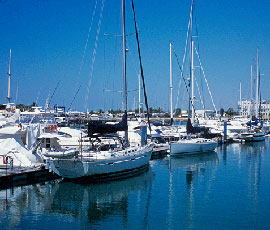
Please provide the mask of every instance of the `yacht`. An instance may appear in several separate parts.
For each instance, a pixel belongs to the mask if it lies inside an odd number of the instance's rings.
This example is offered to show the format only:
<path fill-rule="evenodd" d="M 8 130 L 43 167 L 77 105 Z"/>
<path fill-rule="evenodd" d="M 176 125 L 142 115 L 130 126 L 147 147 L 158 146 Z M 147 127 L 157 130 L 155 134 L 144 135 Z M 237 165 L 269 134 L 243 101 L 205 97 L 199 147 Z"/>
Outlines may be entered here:
<path fill-rule="evenodd" d="M 256 130 L 256 129 L 254 130 L 250 130 L 246 132 L 241 133 L 240 135 L 240 139 L 244 140 L 246 142 L 252 142 L 265 141 L 265 133 L 260 130 Z"/>
<path fill-rule="evenodd" d="M 123 56 L 124 104 L 124 114 L 121 122 L 114 124 L 104 124 L 97 121 L 89 122 L 88 127 L 88 137 L 90 138 L 91 146 L 85 151 L 80 144 L 79 151 L 68 149 L 59 153 L 62 157 L 56 157 L 57 151 L 44 153 L 48 155 L 53 154 L 55 155 L 51 157 L 51 169 L 58 175 L 66 179 L 81 180 L 88 182 L 105 180 L 109 180 L 114 178 L 125 177 L 140 173 L 148 168 L 153 149 L 152 145 L 147 143 L 147 129 L 145 125 L 140 126 L 141 142 L 130 145 L 128 135 L 127 108 L 127 93 L 126 70 L 126 56 L 125 21 L 125 0 L 122 0 L 122 16 L 123 48 Z M 117 138 L 117 132 L 122 132 L 124 131 L 124 138 L 119 138 L 117 142 L 114 141 L 113 144 L 105 144 L 100 138 L 108 138 L 109 142 L 112 139 Z M 66 151 L 69 151 L 68 157 L 64 158 Z M 144 80 L 143 74 L 141 74 L 142 79 Z M 70 158 L 73 152 L 74 156 Z"/>
<path fill-rule="evenodd" d="M 94 127 L 95 131 L 93 132 L 93 126 L 89 123 L 88 134 L 90 141 L 90 145 L 87 150 L 83 149 L 81 145 L 79 146 L 79 150 L 68 149 L 60 151 L 52 151 L 44 152 L 45 156 L 50 156 L 51 160 L 51 169 L 60 176 L 67 179 L 74 179 L 92 181 L 109 180 L 115 178 L 130 176 L 138 173 L 148 168 L 150 158 L 151 158 L 153 148 L 151 144 L 146 144 L 146 126 L 141 126 L 140 129 L 142 139 L 140 143 L 126 145 L 125 141 L 118 135 L 112 131 L 122 131 L 127 128 L 126 125 L 127 123 L 125 114 L 122 121 L 114 125 L 100 125 Z M 96 132 L 104 132 L 102 133 L 96 134 Z M 106 132 L 110 129 L 110 133 Z"/>
<path fill-rule="evenodd" d="M 209 139 L 201 138 L 193 138 L 191 137 L 187 139 L 180 139 L 179 141 L 170 143 L 170 154 L 172 155 L 176 155 L 184 153 L 190 153 L 209 152 L 213 152 L 216 148 L 218 144 L 217 141 Z"/>
<path fill-rule="evenodd" d="M 28 167 L 38 165 L 43 162 L 41 155 L 32 151 L 30 147 L 34 142 L 32 139 L 34 127 L 18 122 L 20 118 L 20 110 L 16 109 L 14 113 L 10 113 L 8 118 L 1 120 L 0 131 L 0 167 L 10 167 L 10 165 L 16 167 Z"/>
<path fill-rule="evenodd" d="M 191 73 L 190 80 L 189 89 L 187 88 L 189 95 L 188 122 L 187 120 L 185 138 L 181 138 L 177 141 L 170 141 L 170 154 L 175 155 L 184 153 L 188 153 L 205 152 L 214 151 L 218 144 L 217 140 L 209 139 L 204 138 L 195 136 L 196 133 L 201 133 L 207 134 L 205 133 L 209 131 L 203 127 L 192 127 L 192 122 L 195 126 L 195 113 L 194 98 L 195 100 L 194 91 L 194 52 L 196 50 L 194 47 L 194 42 L 191 34 L 192 34 L 193 13 L 194 7 L 194 0 L 192 0 L 190 18 L 189 24 L 190 26 L 190 50 L 191 70 L 190 75 Z M 172 61 L 172 49 L 170 43 L 170 74 L 172 77 L 171 59 Z M 172 83 L 172 79 L 170 76 L 170 82 Z M 172 112 L 172 103 L 171 105 L 171 114 Z M 191 110 L 191 116 L 189 115 Z M 172 99 L 172 92 L 171 97 Z M 171 86 L 172 89 L 172 84 Z M 171 117 L 172 119 L 172 114 Z"/>

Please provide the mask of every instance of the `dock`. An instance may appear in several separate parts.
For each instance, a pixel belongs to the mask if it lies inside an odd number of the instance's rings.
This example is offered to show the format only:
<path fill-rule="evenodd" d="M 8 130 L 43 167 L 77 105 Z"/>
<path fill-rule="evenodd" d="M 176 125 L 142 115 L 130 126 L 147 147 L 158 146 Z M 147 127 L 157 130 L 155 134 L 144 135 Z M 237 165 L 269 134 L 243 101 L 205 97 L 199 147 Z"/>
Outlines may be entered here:
<path fill-rule="evenodd" d="M 0 171 L 0 189 L 6 189 L 11 187 L 27 185 L 43 182 L 59 178 L 57 175 L 51 172 L 47 169 L 44 167 L 34 168 L 36 167 L 19 167 L 18 168 L 14 168 L 11 170 L 9 169 L 5 169 L 1 168 Z"/>

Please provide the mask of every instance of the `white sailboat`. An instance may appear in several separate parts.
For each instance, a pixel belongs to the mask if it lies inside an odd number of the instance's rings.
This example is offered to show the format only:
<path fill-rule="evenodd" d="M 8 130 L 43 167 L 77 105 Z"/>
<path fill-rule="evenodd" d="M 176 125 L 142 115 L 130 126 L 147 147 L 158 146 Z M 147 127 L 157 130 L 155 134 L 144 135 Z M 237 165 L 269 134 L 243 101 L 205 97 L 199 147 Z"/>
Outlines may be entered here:
<path fill-rule="evenodd" d="M 253 110 L 252 112 L 253 103 L 252 105 L 253 98 L 252 91 L 253 93 L 252 84 L 253 77 L 252 64 L 251 67 L 251 107 L 250 120 L 248 124 L 248 130 L 240 134 L 240 139 L 241 139 L 247 142 L 253 142 L 264 141 L 265 139 L 265 133 L 259 128 L 261 127 L 254 127 L 254 125 L 257 125 L 257 120 L 253 122 L 252 123 Z M 256 80 L 257 85 L 256 86 L 256 101 L 255 106 L 256 116 L 256 120 L 259 115 L 259 100 L 258 102 L 259 94 L 259 77 L 260 79 L 259 70 L 259 52 L 257 49 L 257 64 L 256 68 L 257 72 Z"/>
<path fill-rule="evenodd" d="M 125 0 L 122 0 L 122 19 L 123 53 L 123 67 L 124 89 L 124 102 L 125 112 L 122 121 L 118 124 L 109 126 L 109 129 L 114 130 L 118 128 L 125 131 L 125 141 L 112 146 L 108 149 L 102 150 L 102 146 L 97 148 L 93 147 L 87 151 L 80 151 L 80 154 L 75 156 L 72 158 L 60 158 L 55 156 L 51 158 L 51 167 L 54 172 L 63 178 L 72 179 L 79 179 L 90 181 L 95 181 L 106 180 L 114 178 L 131 176 L 140 172 L 148 167 L 152 152 L 152 145 L 145 144 L 146 140 L 146 126 L 141 126 L 141 133 L 142 139 L 141 143 L 136 146 L 132 146 L 128 145 L 127 114 L 127 95 L 126 72 L 126 50 L 125 27 Z M 98 131 L 100 132 L 106 126 L 100 126 Z M 88 131 L 92 127 L 88 127 Z"/>
<path fill-rule="evenodd" d="M 192 0 L 190 21 L 191 35 L 190 33 L 191 59 L 191 94 L 192 92 L 191 98 L 189 101 L 189 106 L 191 102 L 192 109 L 191 119 L 190 121 L 190 116 L 188 116 L 187 128 L 186 133 L 187 131 L 187 138 L 185 139 L 179 139 L 178 141 L 170 143 L 170 154 L 173 155 L 185 153 L 206 152 L 210 151 L 214 151 L 217 146 L 218 142 L 210 139 L 200 138 L 192 138 L 191 133 L 192 135 L 192 130 L 193 128 L 191 122 L 194 122 L 195 117 L 194 102 L 194 70 L 194 42 L 192 39 L 192 28 L 193 12 L 194 0 Z M 190 112 L 190 107 L 189 110 Z"/>
<path fill-rule="evenodd" d="M 171 155 L 175 155 L 185 153 L 196 153 L 203 152 L 201 153 L 209 152 L 213 152 L 217 146 L 218 145 L 217 141 L 214 141 L 210 139 L 200 138 L 191 138 L 187 139 L 182 139 L 176 142 L 171 142 L 170 145 L 170 153 Z"/>

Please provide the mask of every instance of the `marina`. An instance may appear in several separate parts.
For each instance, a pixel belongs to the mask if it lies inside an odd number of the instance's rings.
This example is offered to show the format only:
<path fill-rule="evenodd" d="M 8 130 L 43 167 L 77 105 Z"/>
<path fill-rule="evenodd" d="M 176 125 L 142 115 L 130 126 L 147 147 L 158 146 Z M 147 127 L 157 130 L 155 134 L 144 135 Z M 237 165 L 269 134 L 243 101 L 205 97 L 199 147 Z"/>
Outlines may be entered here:
<path fill-rule="evenodd" d="M 0 191 L 0 202 L 1 212 L 0 221 L 2 229 L 11 229 L 34 228 L 47 229 L 53 227 L 59 229 L 73 228 L 80 229 L 106 229 L 113 225 L 115 229 L 180 229 L 198 229 L 203 225 L 205 229 L 268 229 L 270 224 L 268 220 L 270 200 L 268 194 L 270 190 L 270 177 L 268 173 L 270 165 L 270 158 L 269 151 L 270 143 L 268 139 L 264 142 L 250 143 L 241 144 L 237 143 L 219 147 L 216 152 L 200 155 L 196 154 L 192 156 L 172 157 L 168 156 L 150 161 L 149 171 L 134 177 L 104 183 L 90 184 L 81 184 L 69 182 L 62 182 L 58 180 L 20 187 L 16 187 Z"/>
<path fill-rule="evenodd" d="M 7 73 L 0 83 L 0 229 L 202 229 L 269 229 L 270 180 L 270 108 L 268 65 L 270 50 L 267 43 L 268 23 L 267 2 L 245 3 L 241 12 L 238 3 L 192 0 L 167 2 L 153 1 L 148 4 L 135 0 L 125 1 L 83 0 L 73 4 L 69 1 L 52 2 L 31 0 L 22 6 L 18 0 L 10 1 L 0 1 L 1 30 L 6 32 L 0 52 L 0 75 Z"/>

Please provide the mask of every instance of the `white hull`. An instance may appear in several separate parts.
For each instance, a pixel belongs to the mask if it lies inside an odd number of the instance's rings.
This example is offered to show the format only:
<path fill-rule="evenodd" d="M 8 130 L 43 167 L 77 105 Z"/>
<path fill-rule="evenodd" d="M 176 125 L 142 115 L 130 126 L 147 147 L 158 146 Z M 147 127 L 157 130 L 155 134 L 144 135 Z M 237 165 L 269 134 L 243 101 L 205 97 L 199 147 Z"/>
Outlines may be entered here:
<path fill-rule="evenodd" d="M 90 177 L 94 180 L 103 180 L 112 178 L 117 177 L 121 177 L 136 173 L 136 172 L 145 168 L 148 166 L 151 157 L 152 151 L 152 147 L 147 146 L 126 154 L 122 153 L 126 150 L 120 151 L 123 155 L 119 156 L 116 151 L 115 156 L 109 157 L 102 159 L 97 159 L 94 157 L 83 157 L 81 160 L 80 156 L 76 159 L 64 159 L 58 160 L 56 159 L 52 160 L 51 166 L 53 171 L 60 176 L 64 178 L 77 179 L 86 177 Z"/>
<path fill-rule="evenodd" d="M 214 141 L 203 141 L 206 139 L 196 139 L 194 140 L 180 140 L 176 142 L 171 142 L 170 145 L 170 154 L 172 155 L 184 153 L 188 153 L 205 152 L 214 151 L 218 144 Z"/>
<path fill-rule="evenodd" d="M 159 155 L 161 153 L 167 153 L 167 152 L 169 149 L 169 145 L 167 144 L 154 144 L 153 151 L 152 155 Z"/>
<path fill-rule="evenodd" d="M 262 133 L 242 133 L 240 138 L 246 141 L 247 142 L 253 142 L 264 141 L 265 139 L 265 135 Z"/>

